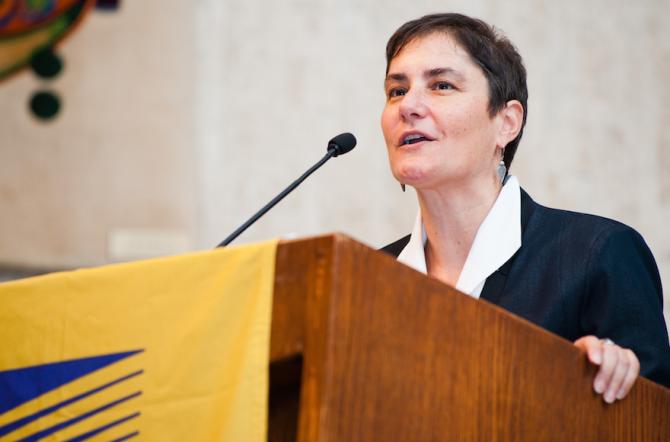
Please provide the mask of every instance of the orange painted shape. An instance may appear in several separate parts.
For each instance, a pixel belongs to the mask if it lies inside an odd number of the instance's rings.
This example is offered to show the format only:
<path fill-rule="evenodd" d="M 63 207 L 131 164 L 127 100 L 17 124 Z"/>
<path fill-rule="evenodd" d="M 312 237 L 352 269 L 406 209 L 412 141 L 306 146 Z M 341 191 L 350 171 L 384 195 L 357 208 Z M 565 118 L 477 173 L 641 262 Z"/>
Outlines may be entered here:
<path fill-rule="evenodd" d="M 84 3 L 88 0 L 53 0 L 53 5 L 51 11 L 41 16 L 31 16 L 27 6 L 26 7 L 27 0 L 0 0 L 0 38 L 11 36 L 34 30 L 53 20 L 72 7 L 79 3 Z M 5 24 L 6 18 L 8 20 Z"/>

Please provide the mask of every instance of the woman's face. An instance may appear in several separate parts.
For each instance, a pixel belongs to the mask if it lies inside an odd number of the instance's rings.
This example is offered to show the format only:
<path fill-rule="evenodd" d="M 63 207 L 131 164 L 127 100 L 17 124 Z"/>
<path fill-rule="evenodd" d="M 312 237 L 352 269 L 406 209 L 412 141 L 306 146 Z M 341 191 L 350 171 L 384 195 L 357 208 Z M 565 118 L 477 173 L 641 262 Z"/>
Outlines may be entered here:
<path fill-rule="evenodd" d="M 437 189 L 441 186 L 464 184 L 494 179 L 496 166 L 500 159 L 500 152 L 496 150 L 498 140 L 501 124 L 498 117 L 490 117 L 488 109 L 488 82 L 481 69 L 471 60 L 469 55 L 449 36 L 443 33 L 435 33 L 410 41 L 391 62 L 385 82 L 386 102 L 381 121 L 393 175 L 401 182 L 411 185 L 418 189 Z"/>

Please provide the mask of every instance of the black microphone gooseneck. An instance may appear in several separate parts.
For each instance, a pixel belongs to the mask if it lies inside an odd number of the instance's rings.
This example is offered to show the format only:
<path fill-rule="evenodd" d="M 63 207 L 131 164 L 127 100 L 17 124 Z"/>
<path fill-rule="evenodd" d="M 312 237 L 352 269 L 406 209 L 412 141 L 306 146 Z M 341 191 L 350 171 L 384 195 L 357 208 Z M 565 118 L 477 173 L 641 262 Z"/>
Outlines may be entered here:
<path fill-rule="evenodd" d="M 217 247 L 223 247 L 229 244 L 255 222 L 298 186 L 310 175 L 331 158 L 344 154 L 352 150 L 356 145 L 356 139 L 352 133 L 343 133 L 331 139 L 328 143 L 326 155 L 302 175 L 268 203 L 243 224 L 222 241 Z"/>

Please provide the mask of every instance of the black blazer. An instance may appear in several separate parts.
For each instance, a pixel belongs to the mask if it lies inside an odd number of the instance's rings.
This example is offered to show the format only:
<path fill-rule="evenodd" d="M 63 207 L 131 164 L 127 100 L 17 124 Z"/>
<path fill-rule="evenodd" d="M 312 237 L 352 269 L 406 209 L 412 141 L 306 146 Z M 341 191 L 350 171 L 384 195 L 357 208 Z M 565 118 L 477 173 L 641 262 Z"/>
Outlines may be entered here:
<path fill-rule="evenodd" d="M 501 307 L 571 341 L 587 335 L 611 339 L 619 345 L 633 350 L 641 364 L 641 375 L 670 388 L 670 349 L 665 321 L 662 312 L 662 287 L 656 263 L 643 238 L 632 228 L 607 218 L 548 208 L 535 203 L 526 192 L 521 189 L 522 246 L 505 264 L 487 278 L 480 297 Z M 381 249 L 397 257 L 409 241 L 409 235 Z"/>

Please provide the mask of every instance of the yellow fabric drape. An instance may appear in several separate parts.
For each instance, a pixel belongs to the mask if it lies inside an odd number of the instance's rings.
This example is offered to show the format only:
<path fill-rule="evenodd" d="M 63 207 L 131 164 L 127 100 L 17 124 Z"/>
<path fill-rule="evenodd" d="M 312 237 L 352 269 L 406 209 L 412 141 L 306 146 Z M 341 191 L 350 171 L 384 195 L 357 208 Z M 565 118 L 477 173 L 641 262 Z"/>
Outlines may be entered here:
<path fill-rule="evenodd" d="M 90 440 L 239 441 L 266 441 L 270 321 L 277 241 L 259 244 L 48 275 L 0 284 L 0 440 L 38 439 L 67 440 L 90 436 Z"/>

